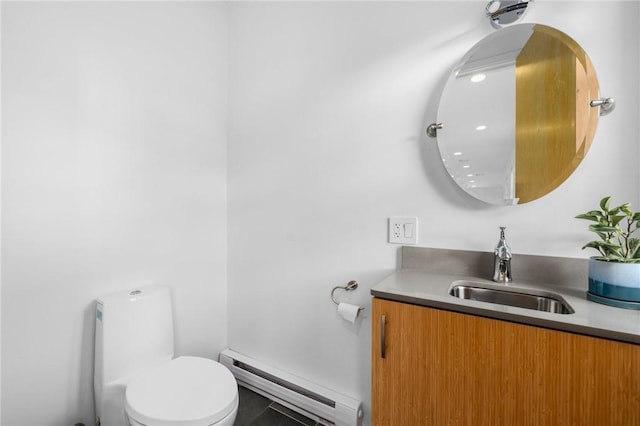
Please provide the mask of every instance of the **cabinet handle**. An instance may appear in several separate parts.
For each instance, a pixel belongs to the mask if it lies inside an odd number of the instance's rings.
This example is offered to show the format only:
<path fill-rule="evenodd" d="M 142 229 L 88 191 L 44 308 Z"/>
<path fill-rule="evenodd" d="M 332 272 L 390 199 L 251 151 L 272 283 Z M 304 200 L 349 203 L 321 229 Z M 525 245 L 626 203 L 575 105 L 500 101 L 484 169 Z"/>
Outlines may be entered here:
<path fill-rule="evenodd" d="M 385 359 L 386 355 L 386 340 L 385 336 L 386 326 L 386 316 L 382 314 L 381 319 L 381 358 Z"/>

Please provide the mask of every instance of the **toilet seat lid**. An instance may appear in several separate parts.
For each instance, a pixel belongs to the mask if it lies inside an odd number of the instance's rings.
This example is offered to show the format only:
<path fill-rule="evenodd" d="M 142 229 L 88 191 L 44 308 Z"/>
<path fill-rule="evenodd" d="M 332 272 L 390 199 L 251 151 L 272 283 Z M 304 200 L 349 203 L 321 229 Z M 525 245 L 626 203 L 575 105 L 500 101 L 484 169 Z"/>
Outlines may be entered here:
<path fill-rule="evenodd" d="M 212 360 L 198 357 L 179 357 L 131 380 L 126 390 L 125 407 L 127 414 L 140 423 L 158 425 L 202 426 L 215 424 L 238 407 L 238 391 L 235 379 L 229 370 L 221 364 Z"/>

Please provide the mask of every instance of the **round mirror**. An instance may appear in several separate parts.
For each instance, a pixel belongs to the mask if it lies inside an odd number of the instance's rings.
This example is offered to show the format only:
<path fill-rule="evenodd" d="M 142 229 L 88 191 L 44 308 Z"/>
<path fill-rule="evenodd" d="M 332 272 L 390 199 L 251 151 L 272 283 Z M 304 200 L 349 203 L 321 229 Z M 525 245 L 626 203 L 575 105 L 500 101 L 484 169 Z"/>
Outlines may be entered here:
<path fill-rule="evenodd" d="M 536 24 L 516 24 L 489 35 L 474 46 L 454 68 L 444 88 L 437 113 L 437 141 L 444 165 L 450 175 L 461 188 L 474 197 L 490 204 L 503 205 L 523 204 L 541 197 L 555 189 L 571 175 L 588 151 L 597 126 L 599 109 L 590 107 L 590 101 L 599 98 L 597 79 L 592 64 L 584 50 L 566 34 L 547 26 Z"/>

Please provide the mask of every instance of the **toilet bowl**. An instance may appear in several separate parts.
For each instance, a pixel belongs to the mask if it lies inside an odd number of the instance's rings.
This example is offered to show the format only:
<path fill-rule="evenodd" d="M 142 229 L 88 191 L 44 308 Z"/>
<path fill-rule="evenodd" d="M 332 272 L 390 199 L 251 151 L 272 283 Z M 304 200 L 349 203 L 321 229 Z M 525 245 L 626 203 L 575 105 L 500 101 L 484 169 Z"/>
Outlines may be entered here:
<path fill-rule="evenodd" d="M 204 358 L 183 356 L 174 359 L 131 380 L 126 389 L 125 400 L 125 410 L 131 425 L 154 426 L 221 426 L 232 425 L 237 414 L 238 402 L 237 386 L 234 377 L 226 367 L 214 361 Z"/>
<path fill-rule="evenodd" d="M 238 403 L 238 390 L 236 381 L 229 369 L 216 361 L 202 357 L 186 356 L 174 357 L 173 324 L 169 288 L 154 286 L 115 294 L 98 299 L 96 311 L 96 326 L 94 387 L 96 407 L 96 424 L 103 426 L 232 426 L 237 413 Z"/>

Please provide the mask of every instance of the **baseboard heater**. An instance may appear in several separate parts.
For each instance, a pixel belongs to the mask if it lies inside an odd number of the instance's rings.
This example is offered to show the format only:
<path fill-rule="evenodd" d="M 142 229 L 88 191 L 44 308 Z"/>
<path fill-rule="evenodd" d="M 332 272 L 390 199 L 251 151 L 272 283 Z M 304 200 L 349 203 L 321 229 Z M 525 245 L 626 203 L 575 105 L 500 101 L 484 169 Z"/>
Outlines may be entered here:
<path fill-rule="evenodd" d="M 313 420 L 327 426 L 362 426 L 363 417 L 361 401 L 346 396 L 291 374 L 267 365 L 229 349 L 226 349 L 220 353 L 220 362 L 232 372 L 239 384 Z"/>

